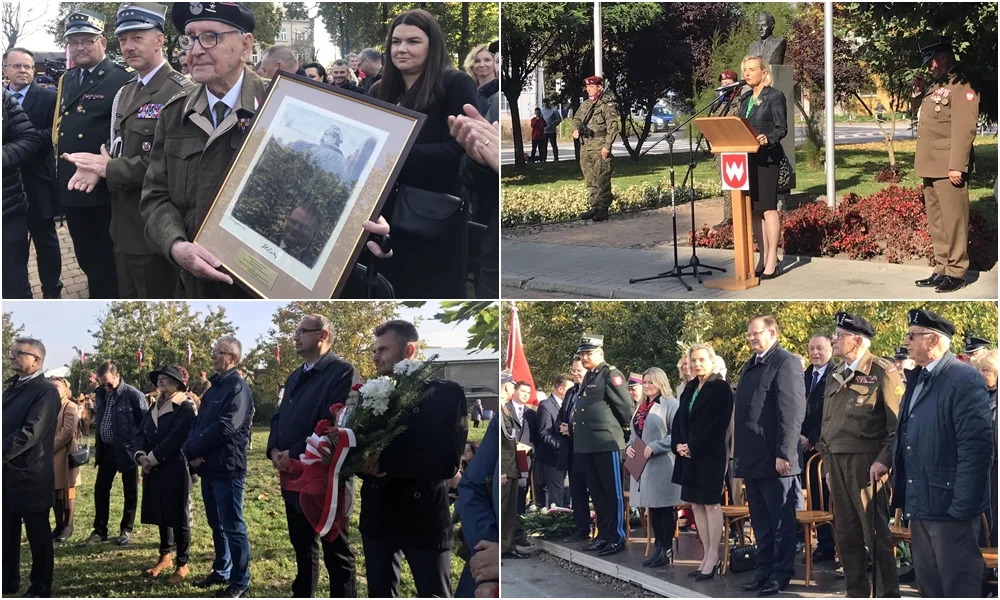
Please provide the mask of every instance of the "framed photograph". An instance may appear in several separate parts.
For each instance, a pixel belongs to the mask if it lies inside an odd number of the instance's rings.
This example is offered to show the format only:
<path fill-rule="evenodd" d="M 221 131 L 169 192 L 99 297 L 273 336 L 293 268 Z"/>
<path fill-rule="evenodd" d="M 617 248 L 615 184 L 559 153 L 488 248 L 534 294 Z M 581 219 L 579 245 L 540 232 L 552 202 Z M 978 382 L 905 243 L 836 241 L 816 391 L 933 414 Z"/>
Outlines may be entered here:
<path fill-rule="evenodd" d="M 244 141 L 194 241 L 218 257 L 235 282 L 259 297 L 282 299 L 323 299 L 337 296 L 343 288 L 369 235 L 360 224 L 378 217 L 426 116 L 422 114 L 355 93 L 343 91 L 307 78 L 278 71 L 252 123 Z"/>

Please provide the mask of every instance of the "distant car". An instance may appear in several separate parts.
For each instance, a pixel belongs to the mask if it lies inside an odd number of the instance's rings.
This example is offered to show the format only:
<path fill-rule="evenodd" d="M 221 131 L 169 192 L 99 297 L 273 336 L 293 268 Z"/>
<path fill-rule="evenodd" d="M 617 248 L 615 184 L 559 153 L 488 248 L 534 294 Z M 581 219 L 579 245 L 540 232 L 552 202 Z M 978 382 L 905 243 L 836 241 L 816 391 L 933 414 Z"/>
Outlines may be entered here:
<path fill-rule="evenodd" d="M 652 131 L 656 132 L 669 129 L 674 121 L 674 114 L 665 106 L 661 105 L 657 105 L 652 109 L 651 126 Z"/>

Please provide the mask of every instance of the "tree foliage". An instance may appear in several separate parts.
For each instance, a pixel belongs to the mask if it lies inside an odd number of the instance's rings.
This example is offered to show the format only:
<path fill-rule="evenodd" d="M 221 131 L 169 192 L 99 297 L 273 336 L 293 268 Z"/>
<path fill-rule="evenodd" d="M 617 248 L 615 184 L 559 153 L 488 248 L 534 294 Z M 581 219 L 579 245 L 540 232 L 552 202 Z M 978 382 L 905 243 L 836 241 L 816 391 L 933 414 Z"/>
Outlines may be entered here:
<path fill-rule="evenodd" d="M 926 308 L 954 322 L 959 333 L 954 337 L 952 351 L 963 352 L 962 335 L 968 332 L 989 339 L 997 338 L 997 306 L 990 302 L 784 302 L 748 301 L 741 302 L 517 302 L 525 350 L 535 381 L 550 382 L 555 375 L 568 369 L 582 332 L 603 334 L 607 361 L 625 372 L 640 372 L 652 366 L 664 368 L 673 384 L 677 376 L 675 366 L 685 348 L 696 342 L 708 342 L 726 360 L 730 377 L 737 381 L 743 365 L 751 353 L 746 337 L 747 320 L 756 314 L 771 314 L 779 321 L 781 345 L 790 351 L 805 355 L 811 335 L 832 333 L 835 313 L 843 310 L 864 316 L 877 329 L 871 352 L 890 357 L 895 347 L 901 345 L 907 328 L 907 311 L 912 308 Z M 503 303 L 504 327 L 509 323 L 510 303 Z"/>
<path fill-rule="evenodd" d="M 499 350 L 499 306 L 493 301 L 441 301 L 441 311 L 434 315 L 434 319 L 446 324 L 473 321 L 468 330 L 467 350 Z M 403 302 L 405 306 L 416 308 L 424 306 L 427 302 L 421 301 Z"/>
<path fill-rule="evenodd" d="M 105 20 L 104 36 L 108 39 L 107 54 L 113 58 L 120 56 L 120 45 L 114 33 L 114 23 L 116 14 L 121 2 L 60 2 L 56 18 L 50 21 L 46 30 L 60 46 L 64 43 L 65 19 L 72 10 L 81 7 L 102 14 Z M 248 2 L 247 5 L 254 14 L 255 22 L 254 40 L 263 48 L 273 45 L 282 17 L 282 11 L 274 2 Z M 180 52 L 178 37 L 184 32 L 179 32 L 174 25 L 171 18 L 172 3 L 166 3 L 167 9 L 164 50 L 167 60 L 175 67 L 179 66 L 177 59 Z"/>
<path fill-rule="evenodd" d="M 8 356 L 16 338 L 24 334 L 24 324 L 19 324 L 15 325 L 13 319 L 13 311 L 2 311 L 2 347 L 3 359 Z"/>
<path fill-rule="evenodd" d="M 0 8 L 0 33 L 3 37 L 3 51 L 18 46 L 18 41 L 31 34 L 42 24 L 38 21 L 45 15 L 45 7 L 26 2 L 3 2 Z"/>

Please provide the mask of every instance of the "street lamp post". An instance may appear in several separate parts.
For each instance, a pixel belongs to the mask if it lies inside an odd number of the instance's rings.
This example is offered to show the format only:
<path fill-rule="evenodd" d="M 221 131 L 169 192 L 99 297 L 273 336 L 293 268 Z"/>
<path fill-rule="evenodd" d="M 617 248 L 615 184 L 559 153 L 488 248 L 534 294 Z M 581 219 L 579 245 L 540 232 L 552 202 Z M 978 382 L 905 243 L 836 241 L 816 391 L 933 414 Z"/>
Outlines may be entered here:
<path fill-rule="evenodd" d="M 594 2 L 594 71 L 596 76 L 603 77 L 603 51 L 602 20 L 601 5 L 599 0 Z"/>

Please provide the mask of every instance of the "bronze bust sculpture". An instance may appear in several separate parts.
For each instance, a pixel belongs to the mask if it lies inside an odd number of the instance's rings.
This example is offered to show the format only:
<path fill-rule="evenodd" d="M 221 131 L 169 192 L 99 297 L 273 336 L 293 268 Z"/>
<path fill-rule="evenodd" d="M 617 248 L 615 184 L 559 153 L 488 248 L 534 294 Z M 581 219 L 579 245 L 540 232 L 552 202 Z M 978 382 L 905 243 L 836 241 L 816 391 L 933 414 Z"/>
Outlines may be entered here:
<path fill-rule="evenodd" d="M 760 39 L 749 46 L 749 56 L 761 56 L 771 65 L 779 64 L 784 64 L 784 57 L 787 41 L 783 38 L 777 38 L 772 35 L 775 24 L 774 16 L 768 12 L 761 12 L 758 16 L 756 26 Z"/>

